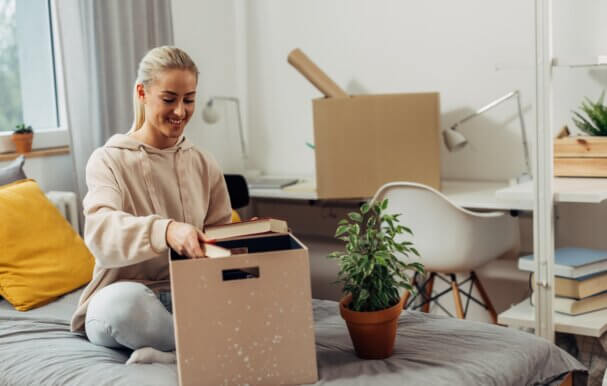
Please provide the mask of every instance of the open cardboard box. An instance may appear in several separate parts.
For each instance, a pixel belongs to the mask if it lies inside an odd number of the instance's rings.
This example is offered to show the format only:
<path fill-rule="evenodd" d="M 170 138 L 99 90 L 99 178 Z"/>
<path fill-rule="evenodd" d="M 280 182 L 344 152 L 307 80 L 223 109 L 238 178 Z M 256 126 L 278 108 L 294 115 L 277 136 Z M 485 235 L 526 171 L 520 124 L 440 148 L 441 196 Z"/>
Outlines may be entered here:
<path fill-rule="evenodd" d="M 440 190 L 439 94 L 435 92 L 374 95 L 363 95 L 314 99 L 313 104 L 317 197 L 323 199 L 358 198 L 372 197 L 379 187 L 388 182 L 397 181 L 411 181 L 421 183 Z"/>
<path fill-rule="evenodd" d="M 188 259 L 170 251 L 170 266 L 179 378 L 180 385 L 257 384 L 290 384 L 313 383 L 317 380 L 314 321 L 312 310 L 308 249 L 290 233 L 246 237 L 217 243 L 221 247 L 238 250 L 241 254 L 215 259 Z"/>

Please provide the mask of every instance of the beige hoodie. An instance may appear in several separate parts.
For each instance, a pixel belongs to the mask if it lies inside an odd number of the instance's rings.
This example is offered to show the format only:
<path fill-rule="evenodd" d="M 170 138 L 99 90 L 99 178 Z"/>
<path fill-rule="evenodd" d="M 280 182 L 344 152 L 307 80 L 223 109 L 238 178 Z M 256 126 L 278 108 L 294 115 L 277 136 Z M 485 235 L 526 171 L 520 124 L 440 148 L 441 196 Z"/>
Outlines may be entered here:
<path fill-rule="evenodd" d="M 96 291 L 116 281 L 125 280 L 140 282 L 155 290 L 170 289 L 166 232 L 170 220 L 188 223 L 200 229 L 206 225 L 230 222 L 231 215 L 230 201 L 222 173 L 215 160 L 197 150 L 182 136 L 175 146 L 165 149 L 156 149 L 122 133 L 111 137 L 103 147 L 94 151 L 86 166 L 86 178 L 88 192 L 83 201 L 85 219 L 84 238 L 96 261 L 92 280 L 84 290 L 71 322 L 72 331 L 83 330 L 88 301 Z"/>

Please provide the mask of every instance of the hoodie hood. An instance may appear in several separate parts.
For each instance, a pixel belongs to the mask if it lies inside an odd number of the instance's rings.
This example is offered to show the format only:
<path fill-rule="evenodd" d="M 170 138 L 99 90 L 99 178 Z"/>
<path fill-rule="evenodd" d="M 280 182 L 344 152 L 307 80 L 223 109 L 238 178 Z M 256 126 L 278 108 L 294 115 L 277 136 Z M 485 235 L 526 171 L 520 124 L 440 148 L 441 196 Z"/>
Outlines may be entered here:
<path fill-rule="evenodd" d="M 143 146 L 148 153 L 173 153 L 180 149 L 185 150 L 192 148 L 193 144 L 182 134 L 174 146 L 163 149 L 159 149 L 144 143 L 132 137 L 125 134 L 115 134 L 106 142 L 105 147 L 134 150 L 139 150 Z"/>

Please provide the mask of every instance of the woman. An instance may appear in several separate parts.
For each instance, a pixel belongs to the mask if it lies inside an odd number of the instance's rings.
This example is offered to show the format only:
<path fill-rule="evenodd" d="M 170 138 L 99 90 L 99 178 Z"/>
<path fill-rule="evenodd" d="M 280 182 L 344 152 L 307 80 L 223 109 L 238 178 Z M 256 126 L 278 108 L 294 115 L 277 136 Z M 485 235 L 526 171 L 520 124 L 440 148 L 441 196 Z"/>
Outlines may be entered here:
<path fill-rule="evenodd" d="M 140 62 L 134 93 L 135 120 L 129 133 L 113 135 L 104 146 L 94 151 L 86 166 L 87 194 L 83 201 L 85 220 L 84 238 L 96 261 L 93 278 L 84 291 L 71 323 L 72 332 L 85 330 L 88 340 L 97 345 L 135 350 L 128 362 L 174 361 L 174 356 L 161 353 L 175 351 L 169 279 L 168 247 L 191 258 L 204 257 L 204 239 L 201 229 L 207 225 L 230 222 L 231 215 L 229 198 L 223 176 L 215 160 L 199 151 L 183 136 L 183 132 L 194 111 L 198 72 L 197 67 L 185 52 L 175 47 L 164 46 L 150 50 Z"/>

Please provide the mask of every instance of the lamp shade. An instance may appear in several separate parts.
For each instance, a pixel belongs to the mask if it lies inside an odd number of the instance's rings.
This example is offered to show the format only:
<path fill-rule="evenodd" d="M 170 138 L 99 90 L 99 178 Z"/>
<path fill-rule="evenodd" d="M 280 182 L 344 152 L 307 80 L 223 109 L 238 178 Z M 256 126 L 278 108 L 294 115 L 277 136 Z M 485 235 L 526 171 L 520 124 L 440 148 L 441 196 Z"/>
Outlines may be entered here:
<path fill-rule="evenodd" d="M 207 123 L 212 124 L 216 123 L 219 119 L 219 115 L 217 111 L 213 106 L 214 105 L 210 102 L 205 105 L 205 106 L 202 112 L 202 116 L 203 120 Z"/>
<path fill-rule="evenodd" d="M 452 128 L 448 128 L 450 129 L 443 130 L 442 135 L 443 133 L 443 138 L 445 145 L 449 151 L 455 151 L 459 150 L 464 147 L 467 143 L 467 139 L 459 132 Z"/>

